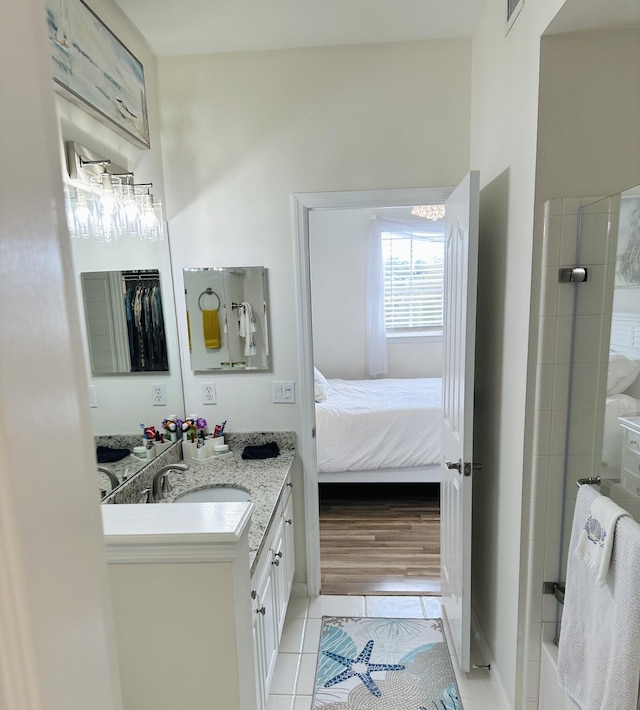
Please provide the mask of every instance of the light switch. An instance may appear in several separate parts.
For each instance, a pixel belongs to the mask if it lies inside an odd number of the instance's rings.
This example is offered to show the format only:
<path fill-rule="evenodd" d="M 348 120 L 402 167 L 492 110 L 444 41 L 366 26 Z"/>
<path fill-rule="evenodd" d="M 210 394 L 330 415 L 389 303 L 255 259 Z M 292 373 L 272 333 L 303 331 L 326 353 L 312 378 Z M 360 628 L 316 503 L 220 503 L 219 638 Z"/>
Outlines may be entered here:
<path fill-rule="evenodd" d="M 295 402 L 295 383 L 292 381 L 272 381 L 272 399 L 273 403 L 286 403 L 290 404 Z"/>

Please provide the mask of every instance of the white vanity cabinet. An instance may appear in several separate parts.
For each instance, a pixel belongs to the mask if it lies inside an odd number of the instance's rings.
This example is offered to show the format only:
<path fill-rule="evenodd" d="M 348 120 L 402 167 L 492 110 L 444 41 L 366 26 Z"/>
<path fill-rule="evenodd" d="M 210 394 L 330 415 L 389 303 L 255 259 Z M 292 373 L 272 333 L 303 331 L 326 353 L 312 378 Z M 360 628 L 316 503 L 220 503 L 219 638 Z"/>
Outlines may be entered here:
<path fill-rule="evenodd" d="M 102 509 L 124 710 L 174 710 L 180 706 L 205 710 L 265 710 L 292 584 L 294 566 L 291 470 L 271 488 L 271 499 L 260 500 L 259 485 L 254 485 L 256 503 L 190 503 L 171 505 L 103 505 Z"/>
<path fill-rule="evenodd" d="M 640 416 L 625 416 L 618 419 L 620 425 L 623 429 L 622 460 L 621 482 L 624 487 L 635 495 L 640 496 Z"/>
<path fill-rule="evenodd" d="M 251 592 L 253 619 L 254 654 L 256 670 L 256 696 L 259 710 L 265 710 L 272 679 L 292 585 L 295 566 L 293 543 L 293 514 L 290 476 L 288 477 L 281 499 L 268 531 L 251 580 Z"/>

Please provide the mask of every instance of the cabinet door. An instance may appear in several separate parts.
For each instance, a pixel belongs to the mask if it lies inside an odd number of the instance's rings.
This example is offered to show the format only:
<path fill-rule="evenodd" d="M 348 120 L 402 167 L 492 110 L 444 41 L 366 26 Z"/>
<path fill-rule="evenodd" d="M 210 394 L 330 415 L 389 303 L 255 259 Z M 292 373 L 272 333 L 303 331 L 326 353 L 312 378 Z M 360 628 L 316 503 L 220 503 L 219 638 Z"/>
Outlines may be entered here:
<path fill-rule="evenodd" d="M 266 710 L 267 698 L 265 683 L 266 672 L 265 671 L 265 653 L 264 630 L 263 616 L 260 611 L 260 605 L 256 590 L 253 590 L 252 594 L 253 600 L 252 606 L 253 620 L 253 644 L 256 692 L 257 710 Z"/>
<path fill-rule="evenodd" d="M 284 624 L 288 600 L 287 580 L 286 577 L 287 572 L 286 563 L 284 557 L 284 522 L 282 518 L 278 521 L 278 528 L 274 540 L 272 550 L 272 577 L 274 585 L 274 592 L 277 617 L 278 638 L 280 638 Z"/>
<path fill-rule="evenodd" d="M 263 629 L 264 669 L 265 689 L 267 696 L 270 687 L 277 658 L 277 653 L 279 641 L 278 624 L 273 579 L 273 574 L 266 575 L 265 584 L 259 595 L 261 606 L 257 615 L 261 617 L 261 621 Z"/>
<path fill-rule="evenodd" d="M 285 565 L 286 593 L 287 601 L 290 595 L 295 571 L 295 557 L 293 525 L 293 497 L 291 494 L 285 504 L 283 515 L 284 528 L 283 551 L 283 561 Z"/>

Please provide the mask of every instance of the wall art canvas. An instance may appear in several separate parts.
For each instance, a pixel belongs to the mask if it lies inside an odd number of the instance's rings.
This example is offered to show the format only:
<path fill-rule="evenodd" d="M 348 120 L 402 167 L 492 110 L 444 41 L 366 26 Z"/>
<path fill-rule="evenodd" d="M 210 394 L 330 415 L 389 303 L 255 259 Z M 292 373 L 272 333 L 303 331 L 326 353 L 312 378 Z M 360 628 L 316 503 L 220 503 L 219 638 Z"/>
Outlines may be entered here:
<path fill-rule="evenodd" d="M 107 124 L 139 146 L 149 148 L 149 137 L 144 72 L 143 65 L 81 0 L 46 0 L 47 23 L 50 41 L 54 81 L 61 93 L 99 118 L 107 120 Z"/>
<path fill-rule="evenodd" d="M 615 286 L 640 286 L 640 196 L 630 196 L 621 198 L 617 249 Z"/>

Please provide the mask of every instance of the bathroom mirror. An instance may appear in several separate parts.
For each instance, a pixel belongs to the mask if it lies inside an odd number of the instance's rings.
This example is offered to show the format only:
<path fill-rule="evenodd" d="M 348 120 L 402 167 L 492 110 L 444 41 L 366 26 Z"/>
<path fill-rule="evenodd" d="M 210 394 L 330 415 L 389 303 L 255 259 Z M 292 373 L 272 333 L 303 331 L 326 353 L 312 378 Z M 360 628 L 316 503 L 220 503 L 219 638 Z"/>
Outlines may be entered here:
<path fill-rule="evenodd" d="M 268 312 L 267 270 L 262 267 L 236 267 L 216 268 L 184 268 L 185 303 L 191 368 L 194 372 L 231 372 L 268 371 L 270 367 Z"/>
<path fill-rule="evenodd" d="M 81 272 L 81 283 L 91 371 L 94 375 L 117 373 L 168 373 L 169 369 L 159 271 L 155 269 L 136 270 Z"/>

